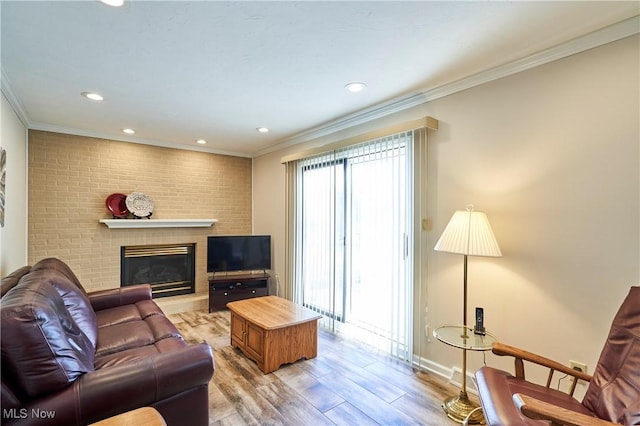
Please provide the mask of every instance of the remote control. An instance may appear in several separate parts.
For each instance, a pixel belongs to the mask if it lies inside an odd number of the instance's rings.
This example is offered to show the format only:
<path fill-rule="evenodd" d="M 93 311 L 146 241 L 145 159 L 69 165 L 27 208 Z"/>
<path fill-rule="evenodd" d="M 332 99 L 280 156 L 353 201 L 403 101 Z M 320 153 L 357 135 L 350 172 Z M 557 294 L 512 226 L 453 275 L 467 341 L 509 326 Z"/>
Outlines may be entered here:
<path fill-rule="evenodd" d="M 484 335 L 486 334 L 484 326 L 484 313 L 483 308 L 480 307 L 476 307 L 475 311 L 476 315 L 476 320 L 474 329 L 474 333 L 480 335 Z"/>

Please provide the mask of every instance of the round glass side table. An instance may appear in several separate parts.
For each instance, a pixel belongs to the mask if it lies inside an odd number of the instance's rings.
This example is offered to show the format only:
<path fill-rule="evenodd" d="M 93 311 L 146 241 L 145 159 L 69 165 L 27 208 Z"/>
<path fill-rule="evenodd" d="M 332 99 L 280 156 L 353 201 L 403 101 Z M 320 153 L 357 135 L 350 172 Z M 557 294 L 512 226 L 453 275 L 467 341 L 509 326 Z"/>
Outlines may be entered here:
<path fill-rule="evenodd" d="M 462 349 L 463 353 L 462 372 L 462 380 L 461 391 L 459 395 L 448 398 L 443 402 L 442 406 L 447 416 L 458 423 L 462 423 L 471 414 L 468 420 L 469 424 L 480 424 L 485 422 L 481 410 L 475 410 L 478 406 L 469 400 L 466 390 L 466 350 L 483 351 L 491 350 L 493 343 L 498 339 L 487 331 L 483 334 L 475 334 L 472 328 L 467 326 L 453 325 L 444 325 L 434 330 L 433 335 L 440 341 L 451 346 Z"/>

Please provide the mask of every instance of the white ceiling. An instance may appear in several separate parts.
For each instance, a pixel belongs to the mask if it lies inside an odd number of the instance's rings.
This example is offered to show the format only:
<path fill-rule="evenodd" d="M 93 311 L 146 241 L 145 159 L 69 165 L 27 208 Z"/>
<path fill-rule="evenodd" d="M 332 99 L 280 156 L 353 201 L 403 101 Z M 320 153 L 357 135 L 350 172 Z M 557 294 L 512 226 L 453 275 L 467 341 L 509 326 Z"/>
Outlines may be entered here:
<path fill-rule="evenodd" d="M 500 66 L 504 66 L 639 14 L 639 1 L 611 2 L 535 2 L 321 1 L 248 2 L 200 1 L 129 1 L 117 9 L 95 1 L 0 1 L 2 89 L 27 125 L 33 128 L 248 156 L 301 140 L 303 135 L 389 105 L 399 105 L 415 96 Z M 366 91 L 356 94 L 346 92 L 344 85 L 352 81 L 367 82 Z M 84 91 L 99 91 L 106 99 L 102 102 L 89 101 L 79 95 Z M 133 138 L 120 131 L 127 126 L 137 130 Z M 198 137 L 209 141 L 203 148 L 194 144 Z M 257 133 L 259 125 L 272 129 L 268 134 Z"/>

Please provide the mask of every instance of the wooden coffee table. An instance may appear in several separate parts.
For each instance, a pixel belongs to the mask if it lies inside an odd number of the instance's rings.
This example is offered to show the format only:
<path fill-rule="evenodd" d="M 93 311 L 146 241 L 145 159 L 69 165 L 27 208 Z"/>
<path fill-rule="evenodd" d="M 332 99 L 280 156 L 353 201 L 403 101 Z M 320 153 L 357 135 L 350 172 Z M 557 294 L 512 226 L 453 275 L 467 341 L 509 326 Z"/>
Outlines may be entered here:
<path fill-rule="evenodd" d="M 311 310 L 296 304 L 288 300 L 275 296 L 267 296 L 227 303 L 227 307 L 231 310 L 231 345 L 240 349 L 249 358 L 255 361 L 262 372 L 266 374 L 276 370 L 283 364 L 292 363 L 303 358 L 310 359 L 317 356 L 317 322 L 322 316 Z"/>

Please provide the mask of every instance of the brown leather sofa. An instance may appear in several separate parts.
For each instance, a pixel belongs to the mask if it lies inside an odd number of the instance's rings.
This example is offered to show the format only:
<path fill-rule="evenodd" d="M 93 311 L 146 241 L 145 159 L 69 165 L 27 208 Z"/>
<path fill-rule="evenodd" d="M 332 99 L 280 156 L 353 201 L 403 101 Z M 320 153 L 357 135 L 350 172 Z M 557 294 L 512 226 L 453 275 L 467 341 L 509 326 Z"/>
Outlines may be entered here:
<path fill-rule="evenodd" d="M 159 410 L 168 425 L 208 425 L 208 385 L 214 370 L 212 350 L 207 344 L 187 345 L 175 327 L 152 299 L 150 286 L 144 285 L 87 293 L 69 267 L 59 259 L 49 258 L 39 262 L 32 267 L 23 267 L 1 280 L 1 393 L 2 425 L 86 425 L 139 407 L 150 406 Z"/>
<path fill-rule="evenodd" d="M 592 376 L 574 370 L 562 364 L 527 351 L 500 343 L 494 344 L 493 353 L 502 356 L 512 356 L 515 360 L 515 376 L 507 372 L 489 367 L 482 367 L 475 374 L 480 399 L 487 423 L 492 426 L 523 425 L 598 425 L 614 424 L 640 425 L 640 287 L 632 287 L 614 319 L 606 342 Z M 554 372 L 590 382 L 582 402 L 573 398 L 576 380 L 567 393 L 550 387 Z M 549 372 L 546 386 L 526 381 L 523 361 L 546 367 Z"/>

